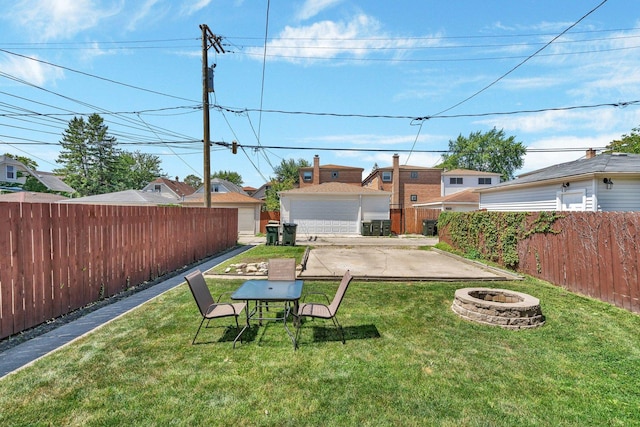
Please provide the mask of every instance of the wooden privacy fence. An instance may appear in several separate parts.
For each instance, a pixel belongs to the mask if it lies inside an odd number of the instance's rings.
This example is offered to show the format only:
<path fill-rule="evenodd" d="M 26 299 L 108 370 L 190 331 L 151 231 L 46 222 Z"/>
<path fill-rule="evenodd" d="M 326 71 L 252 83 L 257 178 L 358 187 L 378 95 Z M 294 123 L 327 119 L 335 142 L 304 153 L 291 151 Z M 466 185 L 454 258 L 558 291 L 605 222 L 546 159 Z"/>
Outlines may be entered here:
<path fill-rule="evenodd" d="M 437 220 L 442 211 L 438 209 L 410 208 L 406 208 L 404 211 L 404 233 L 413 234 L 422 234 L 423 230 L 423 220 Z"/>
<path fill-rule="evenodd" d="M 636 313 L 640 313 L 640 285 L 639 281 L 640 265 L 640 213 L 634 212 L 558 212 L 558 217 L 551 226 L 553 232 L 531 234 L 517 242 L 518 271 L 539 278 L 577 293 L 599 299 Z M 440 240 L 452 244 L 448 226 L 440 230 Z M 529 219 L 530 224 L 542 213 L 531 213 Z M 477 249 L 482 254 L 482 248 Z"/>
<path fill-rule="evenodd" d="M 0 203 L 0 339 L 9 336 L 94 302 L 150 280 L 217 253 L 236 244 L 238 218 L 236 209 L 223 209 L 55 204 Z"/>

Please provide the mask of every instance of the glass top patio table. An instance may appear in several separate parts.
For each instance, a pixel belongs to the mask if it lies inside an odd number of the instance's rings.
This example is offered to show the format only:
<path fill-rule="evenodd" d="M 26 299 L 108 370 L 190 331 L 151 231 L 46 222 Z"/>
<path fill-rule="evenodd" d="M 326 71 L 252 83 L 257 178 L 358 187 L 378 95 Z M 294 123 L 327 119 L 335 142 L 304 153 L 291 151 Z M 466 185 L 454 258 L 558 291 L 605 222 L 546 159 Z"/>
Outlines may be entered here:
<path fill-rule="evenodd" d="M 303 280 L 289 280 L 279 281 L 271 280 L 257 279 L 255 280 L 247 280 L 231 295 L 231 299 L 238 300 L 284 301 L 295 301 L 300 299 L 302 292 Z"/>

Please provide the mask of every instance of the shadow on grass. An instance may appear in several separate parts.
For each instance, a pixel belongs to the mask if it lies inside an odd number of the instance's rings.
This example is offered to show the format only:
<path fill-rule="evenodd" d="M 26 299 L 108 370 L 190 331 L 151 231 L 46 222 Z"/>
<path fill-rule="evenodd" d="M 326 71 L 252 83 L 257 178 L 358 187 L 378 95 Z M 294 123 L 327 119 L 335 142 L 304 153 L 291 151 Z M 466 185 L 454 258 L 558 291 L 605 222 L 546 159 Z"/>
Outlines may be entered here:
<path fill-rule="evenodd" d="M 202 328 L 194 345 L 209 344 L 228 342 L 233 342 L 244 325 L 241 324 L 239 330 L 234 326 L 211 326 Z M 241 338 L 237 342 L 254 342 L 258 334 L 259 326 L 257 325 L 252 325 L 243 332 Z M 219 330 L 225 328 L 221 336 L 214 330 Z"/>
<path fill-rule="evenodd" d="M 371 339 L 380 338 L 381 336 L 375 325 L 372 324 L 368 325 L 352 326 L 342 327 L 343 330 L 345 341 L 364 339 Z M 313 334 L 313 342 L 319 342 L 342 341 L 340 333 L 335 327 L 329 326 L 312 326 Z M 304 333 L 304 326 L 300 331 Z"/>

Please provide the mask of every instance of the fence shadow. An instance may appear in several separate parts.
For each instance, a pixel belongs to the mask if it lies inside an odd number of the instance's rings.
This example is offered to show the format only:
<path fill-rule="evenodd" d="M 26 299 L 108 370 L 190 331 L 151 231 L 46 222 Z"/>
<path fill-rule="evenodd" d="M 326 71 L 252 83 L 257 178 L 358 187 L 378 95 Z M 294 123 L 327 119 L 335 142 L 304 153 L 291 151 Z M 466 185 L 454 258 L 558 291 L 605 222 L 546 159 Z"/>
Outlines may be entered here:
<path fill-rule="evenodd" d="M 374 324 L 367 325 L 351 326 L 343 327 L 343 330 L 345 341 L 365 339 L 374 339 L 382 337 Z M 312 326 L 313 334 L 313 341 L 319 342 L 342 341 L 340 334 L 336 328 L 332 326 Z"/>

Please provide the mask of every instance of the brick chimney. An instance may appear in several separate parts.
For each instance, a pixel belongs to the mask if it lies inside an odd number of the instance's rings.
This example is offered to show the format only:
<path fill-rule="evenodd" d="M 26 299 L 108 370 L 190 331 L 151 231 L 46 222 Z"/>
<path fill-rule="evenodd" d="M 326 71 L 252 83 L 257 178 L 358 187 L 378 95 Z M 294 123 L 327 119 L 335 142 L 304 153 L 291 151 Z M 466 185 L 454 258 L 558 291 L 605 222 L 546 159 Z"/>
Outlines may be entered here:
<path fill-rule="evenodd" d="M 320 180 L 319 159 L 319 155 L 315 154 L 313 161 L 313 182 L 312 180 L 313 185 L 318 185 L 320 184 Z"/>
<path fill-rule="evenodd" d="M 393 155 L 393 161 L 392 186 L 391 207 L 395 209 L 401 209 L 400 198 L 400 175 L 399 160 L 399 156 L 397 153 Z"/>
<path fill-rule="evenodd" d="M 593 149 L 591 148 L 586 150 L 586 159 L 590 159 L 595 157 L 596 155 L 596 151 Z"/>

